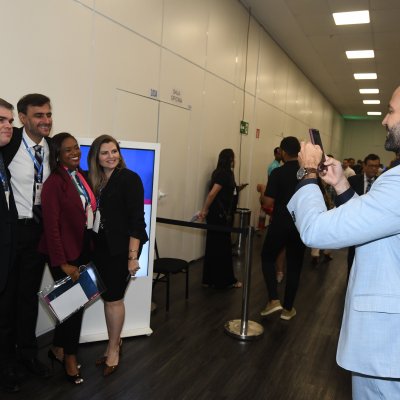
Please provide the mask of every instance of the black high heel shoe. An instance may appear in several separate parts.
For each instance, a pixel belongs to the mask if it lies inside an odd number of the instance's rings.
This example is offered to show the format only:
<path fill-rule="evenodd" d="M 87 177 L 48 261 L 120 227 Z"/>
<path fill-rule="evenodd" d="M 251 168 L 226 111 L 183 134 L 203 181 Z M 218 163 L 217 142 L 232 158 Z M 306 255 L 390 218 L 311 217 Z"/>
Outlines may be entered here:
<path fill-rule="evenodd" d="M 65 374 L 67 381 L 75 385 L 78 385 L 84 382 L 84 380 L 80 374 L 79 372 L 75 375 L 69 375 L 65 369 Z"/>
<path fill-rule="evenodd" d="M 67 369 L 66 361 L 64 358 L 64 370 L 67 381 L 71 383 L 71 384 L 78 385 L 83 383 L 84 381 L 84 380 L 80 373 L 80 367 L 76 362 L 76 357 L 75 360 L 77 373 L 73 375 L 68 374 Z"/>

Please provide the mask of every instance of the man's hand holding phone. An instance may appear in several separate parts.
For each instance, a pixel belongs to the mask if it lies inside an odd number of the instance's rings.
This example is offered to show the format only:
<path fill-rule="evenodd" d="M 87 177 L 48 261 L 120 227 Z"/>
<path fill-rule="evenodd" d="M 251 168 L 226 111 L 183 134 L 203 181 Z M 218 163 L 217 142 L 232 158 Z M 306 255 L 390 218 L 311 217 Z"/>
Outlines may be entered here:
<path fill-rule="evenodd" d="M 326 170 L 325 162 L 326 160 L 324 152 L 321 138 L 319 130 L 311 128 L 309 131 L 310 137 L 312 144 L 317 145 L 319 146 L 322 152 L 321 158 L 319 163 L 318 164 L 317 168 L 319 172 Z"/>

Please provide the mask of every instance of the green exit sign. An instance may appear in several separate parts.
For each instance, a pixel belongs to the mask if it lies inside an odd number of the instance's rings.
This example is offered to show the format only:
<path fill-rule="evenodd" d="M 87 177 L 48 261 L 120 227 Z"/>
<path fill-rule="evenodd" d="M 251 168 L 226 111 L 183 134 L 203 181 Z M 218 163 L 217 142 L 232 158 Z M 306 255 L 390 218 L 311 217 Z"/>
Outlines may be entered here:
<path fill-rule="evenodd" d="M 240 133 L 246 135 L 248 135 L 248 131 L 249 123 L 245 121 L 241 120 L 243 121 L 240 121 Z"/>

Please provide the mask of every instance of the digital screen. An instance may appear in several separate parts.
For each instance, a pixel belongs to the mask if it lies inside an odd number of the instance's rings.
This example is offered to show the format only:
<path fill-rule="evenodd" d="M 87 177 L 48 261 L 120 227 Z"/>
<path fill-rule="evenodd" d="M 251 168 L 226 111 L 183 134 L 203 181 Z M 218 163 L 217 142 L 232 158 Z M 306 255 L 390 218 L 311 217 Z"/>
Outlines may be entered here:
<path fill-rule="evenodd" d="M 140 177 L 143 183 L 144 189 L 144 205 L 146 229 L 149 239 L 150 237 L 152 202 L 153 187 L 155 163 L 155 149 L 137 148 L 128 146 L 124 146 L 124 143 L 120 143 L 121 153 L 126 164 L 127 168 L 137 173 Z M 149 245 L 149 241 L 143 247 L 139 262 L 140 268 L 135 277 L 148 276 Z M 91 145 L 83 144 L 89 140 L 78 140 L 80 144 L 81 156 L 80 167 L 87 172 L 88 168 L 87 157 Z"/>

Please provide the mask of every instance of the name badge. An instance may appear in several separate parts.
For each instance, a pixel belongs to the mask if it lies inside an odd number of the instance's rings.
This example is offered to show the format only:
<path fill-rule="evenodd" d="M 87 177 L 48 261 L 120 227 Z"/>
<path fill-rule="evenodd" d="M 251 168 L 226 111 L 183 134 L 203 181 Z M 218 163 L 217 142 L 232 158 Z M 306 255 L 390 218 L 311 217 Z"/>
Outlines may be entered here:
<path fill-rule="evenodd" d="M 35 183 L 35 192 L 34 205 L 41 205 L 41 195 L 43 184 L 41 183 Z"/>
<path fill-rule="evenodd" d="M 93 227 L 93 222 L 94 218 L 93 211 L 90 205 L 89 204 L 86 208 L 86 217 L 87 225 L 86 223 L 87 229 L 92 229 Z"/>
<path fill-rule="evenodd" d="M 100 225 L 101 215 L 100 216 L 100 211 L 98 208 L 95 214 L 95 217 L 92 230 L 94 231 L 92 232 L 98 233 Z"/>

